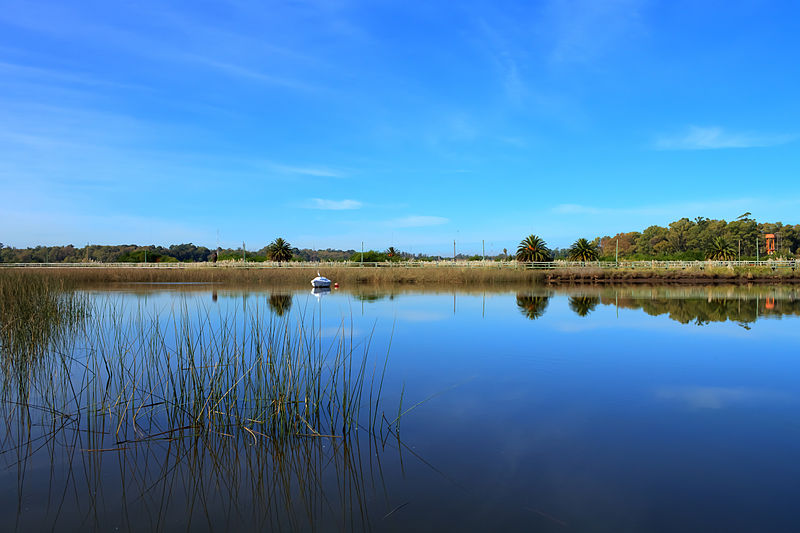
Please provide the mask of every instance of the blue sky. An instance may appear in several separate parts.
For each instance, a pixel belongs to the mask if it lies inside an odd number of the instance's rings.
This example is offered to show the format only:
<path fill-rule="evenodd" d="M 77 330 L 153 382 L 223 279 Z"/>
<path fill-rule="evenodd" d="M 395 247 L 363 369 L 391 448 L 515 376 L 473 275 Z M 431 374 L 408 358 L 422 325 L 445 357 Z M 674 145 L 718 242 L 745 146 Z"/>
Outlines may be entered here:
<path fill-rule="evenodd" d="M 795 2 L 591 0 L 422 2 L 333 0 L 182 2 L 151 0 L 132 2 L 6 0 L 0 13 L 0 239 L 6 245 L 187 242 L 258 249 L 280 235 L 299 247 L 370 248 L 449 254 L 455 238 L 460 252 L 500 252 L 534 232 L 553 246 L 566 247 L 575 239 L 663 225 L 682 216 L 732 219 L 748 210 L 759 220 L 800 223 L 800 101 L 797 97 L 800 5 Z"/>

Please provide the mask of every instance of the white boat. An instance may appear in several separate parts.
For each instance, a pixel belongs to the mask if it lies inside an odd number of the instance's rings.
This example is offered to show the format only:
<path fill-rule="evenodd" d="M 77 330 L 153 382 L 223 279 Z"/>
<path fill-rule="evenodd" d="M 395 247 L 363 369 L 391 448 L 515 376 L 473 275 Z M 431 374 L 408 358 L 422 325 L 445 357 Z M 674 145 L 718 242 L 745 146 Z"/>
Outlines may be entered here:
<path fill-rule="evenodd" d="M 329 288 L 331 285 L 331 281 L 327 278 L 321 276 L 318 271 L 318 276 L 312 279 L 311 283 L 313 288 Z"/>

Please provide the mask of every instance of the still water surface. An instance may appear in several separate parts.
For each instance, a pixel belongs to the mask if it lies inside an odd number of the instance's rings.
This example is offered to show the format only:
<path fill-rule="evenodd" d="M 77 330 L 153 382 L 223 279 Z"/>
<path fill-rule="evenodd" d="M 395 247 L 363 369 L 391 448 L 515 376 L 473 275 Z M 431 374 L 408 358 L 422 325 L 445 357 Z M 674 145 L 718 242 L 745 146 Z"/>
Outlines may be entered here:
<path fill-rule="evenodd" d="M 347 440 L 316 438 L 279 450 L 255 437 L 206 442 L 166 441 L 115 450 L 114 428 L 71 427 L 54 416 L 20 410 L 9 378 L 3 384 L 5 437 L 0 448 L 0 530 L 150 530 L 448 531 L 798 531 L 800 490 L 800 290 L 789 287 L 729 288 L 640 288 L 482 291 L 337 291 L 319 296 L 305 289 L 291 292 L 218 289 L 207 287 L 124 286 L 90 293 L 95 300 L 122 302 L 126 312 L 168 316 L 177 309 L 213 317 L 272 313 L 272 319 L 294 323 L 304 316 L 327 342 L 335 344 L 344 334 L 359 350 L 389 357 L 383 389 L 384 429 Z"/>

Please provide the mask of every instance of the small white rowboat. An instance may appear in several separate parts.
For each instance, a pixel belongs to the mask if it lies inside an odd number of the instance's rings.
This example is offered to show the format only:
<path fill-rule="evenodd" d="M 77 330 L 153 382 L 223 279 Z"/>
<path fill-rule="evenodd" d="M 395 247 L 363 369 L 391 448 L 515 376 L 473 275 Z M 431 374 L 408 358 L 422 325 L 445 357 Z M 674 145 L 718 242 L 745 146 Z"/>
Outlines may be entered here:
<path fill-rule="evenodd" d="M 312 287 L 317 288 L 329 288 L 331 285 L 331 281 L 327 278 L 321 276 L 318 271 L 318 276 L 311 280 Z"/>

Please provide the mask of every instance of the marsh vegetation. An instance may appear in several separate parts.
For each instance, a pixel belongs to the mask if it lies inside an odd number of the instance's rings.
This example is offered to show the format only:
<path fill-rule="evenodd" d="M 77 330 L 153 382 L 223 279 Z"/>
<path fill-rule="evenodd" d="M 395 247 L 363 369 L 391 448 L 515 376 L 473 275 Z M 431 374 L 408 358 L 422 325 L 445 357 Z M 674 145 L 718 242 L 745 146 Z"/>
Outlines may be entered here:
<path fill-rule="evenodd" d="M 259 529 L 289 531 L 456 530 L 592 528 L 599 520 L 610 529 L 624 529 L 632 504 L 636 531 L 667 523 L 670 530 L 690 530 L 698 500 L 707 503 L 702 517 L 730 526 L 725 486 L 755 487 L 749 497 L 780 492 L 797 474 L 783 468 L 793 456 L 796 374 L 790 371 L 800 299 L 797 286 L 577 286 L 365 284 L 320 296 L 302 288 L 223 284 L 87 284 L 16 277 L 6 290 L 3 324 L 15 313 L 54 327 L 25 328 L 13 338 L 48 339 L 25 352 L 4 337 L 0 400 L 0 483 L 8 496 L 0 505 L 0 527 L 6 530 L 113 529 L 145 531 Z M 736 523 L 781 526 L 792 512 L 757 501 Z M 729 467 L 742 451 L 766 447 L 781 463 L 778 471 L 756 454 L 752 466 Z M 695 437 L 691 455 L 678 453 L 687 424 Z M 718 473 L 698 485 L 696 472 L 717 463 Z M 36 299 L 48 312 L 36 316 L 24 302 Z M 743 443 L 729 452 L 732 434 Z M 669 470 L 662 471 L 663 458 L 672 455 Z M 609 486 L 620 494 L 609 499 Z"/>

